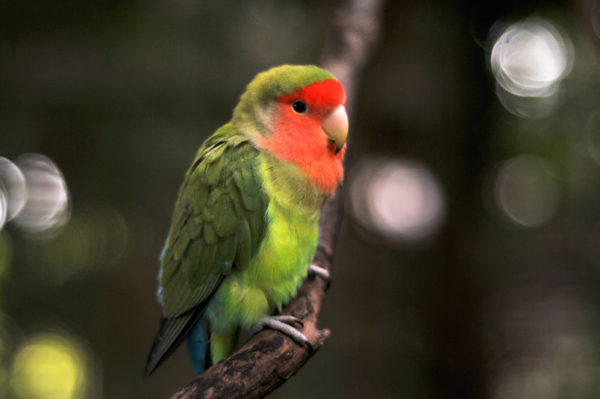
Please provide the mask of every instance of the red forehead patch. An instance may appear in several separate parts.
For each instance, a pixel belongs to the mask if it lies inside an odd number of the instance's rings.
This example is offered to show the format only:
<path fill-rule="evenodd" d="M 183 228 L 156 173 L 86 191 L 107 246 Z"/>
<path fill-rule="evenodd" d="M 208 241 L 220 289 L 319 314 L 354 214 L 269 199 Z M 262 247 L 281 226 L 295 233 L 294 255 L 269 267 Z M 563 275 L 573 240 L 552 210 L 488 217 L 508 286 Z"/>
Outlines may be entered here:
<path fill-rule="evenodd" d="M 334 108 L 340 105 L 346 105 L 346 95 L 343 87 L 338 80 L 331 78 L 326 80 L 314 83 L 297 90 L 290 94 L 278 97 L 278 100 L 290 104 L 294 101 L 300 99 L 306 102 L 310 106 L 315 107 Z"/>

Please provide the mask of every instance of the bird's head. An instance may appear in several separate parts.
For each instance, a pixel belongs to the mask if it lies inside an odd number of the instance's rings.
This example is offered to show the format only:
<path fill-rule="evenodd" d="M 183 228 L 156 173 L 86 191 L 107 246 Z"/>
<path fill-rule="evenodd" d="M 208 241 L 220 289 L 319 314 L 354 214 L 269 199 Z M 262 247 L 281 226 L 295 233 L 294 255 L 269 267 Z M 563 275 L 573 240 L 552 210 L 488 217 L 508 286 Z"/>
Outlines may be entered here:
<path fill-rule="evenodd" d="M 343 176 L 342 162 L 348 130 L 348 120 L 345 108 L 346 98 L 343 86 L 331 73 L 315 66 L 305 66 L 283 65 L 258 74 L 248 86 L 235 110 L 232 122 L 242 133 L 248 135 L 257 147 L 270 152 L 276 157 L 299 166 L 324 192 L 333 193 Z"/>

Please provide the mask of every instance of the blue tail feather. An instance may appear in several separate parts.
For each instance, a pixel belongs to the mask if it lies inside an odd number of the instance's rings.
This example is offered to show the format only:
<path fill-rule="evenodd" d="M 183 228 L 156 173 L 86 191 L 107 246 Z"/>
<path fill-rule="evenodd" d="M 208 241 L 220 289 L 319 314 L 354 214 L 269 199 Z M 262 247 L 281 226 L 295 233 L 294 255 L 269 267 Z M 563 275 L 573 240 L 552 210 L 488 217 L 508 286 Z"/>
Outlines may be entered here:
<path fill-rule="evenodd" d="M 200 319 L 187 336 L 187 344 L 192 362 L 197 374 L 201 373 L 206 369 L 209 364 L 209 340 L 207 326 L 203 319 Z"/>

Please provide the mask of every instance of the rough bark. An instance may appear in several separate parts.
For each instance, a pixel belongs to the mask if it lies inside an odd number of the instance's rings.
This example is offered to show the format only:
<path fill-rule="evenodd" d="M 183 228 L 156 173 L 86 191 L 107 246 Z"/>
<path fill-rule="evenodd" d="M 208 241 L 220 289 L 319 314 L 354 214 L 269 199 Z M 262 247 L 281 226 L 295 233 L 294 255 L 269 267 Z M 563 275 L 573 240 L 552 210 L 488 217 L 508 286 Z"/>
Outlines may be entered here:
<path fill-rule="evenodd" d="M 294 375 L 323 344 L 331 332 L 326 329 L 320 330 L 317 326 L 318 317 L 328 283 L 319 277 L 307 278 L 297 295 L 284 309 L 281 313 L 294 315 L 303 321 L 304 326 L 301 330 L 310 342 L 312 348 L 303 347 L 282 333 L 271 330 L 264 330 L 254 336 L 238 350 L 227 358 L 208 369 L 172 396 L 172 399 L 205 398 L 258 398 L 267 395 Z M 358 78 L 378 33 L 380 14 L 384 0 L 352 0 L 344 2 L 337 8 L 332 28 L 331 37 L 324 51 L 322 66 L 332 72 L 344 84 L 348 99 L 347 106 L 350 114 Z M 319 226 L 319 242 L 314 262 L 330 271 L 333 260 L 342 217 L 342 199 L 339 188 L 337 194 L 324 205 Z"/>

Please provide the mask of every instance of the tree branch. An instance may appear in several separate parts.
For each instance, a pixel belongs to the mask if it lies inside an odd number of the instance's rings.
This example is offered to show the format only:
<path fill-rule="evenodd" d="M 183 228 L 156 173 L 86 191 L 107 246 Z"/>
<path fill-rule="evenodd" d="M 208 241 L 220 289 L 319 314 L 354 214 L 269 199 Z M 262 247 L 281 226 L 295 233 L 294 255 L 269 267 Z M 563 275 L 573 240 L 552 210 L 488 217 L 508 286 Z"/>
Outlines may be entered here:
<path fill-rule="evenodd" d="M 258 398 L 264 396 L 285 382 L 300 369 L 303 365 L 323 344 L 331 332 L 326 329 L 320 330 L 317 326 L 318 317 L 327 285 L 319 276 L 306 280 L 299 290 L 297 296 L 283 309 L 282 314 L 291 314 L 302 320 L 304 324 L 302 331 L 312 345 L 312 350 L 299 345 L 282 333 L 272 330 L 264 330 L 250 338 L 248 342 L 227 358 L 208 369 L 171 397 L 171 399 L 206 398 Z M 349 100 L 353 99 L 358 77 L 365 64 L 369 53 L 376 39 L 383 0 L 351 0 L 346 2 L 337 10 L 333 25 L 332 37 L 325 49 L 322 65 L 335 75 L 343 83 Z M 343 212 L 339 186 L 336 195 L 325 204 L 319 224 L 319 242 L 313 263 L 330 270 L 333 260 Z M 352 111 L 352 103 L 348 102 L 349 113 Z"/>

